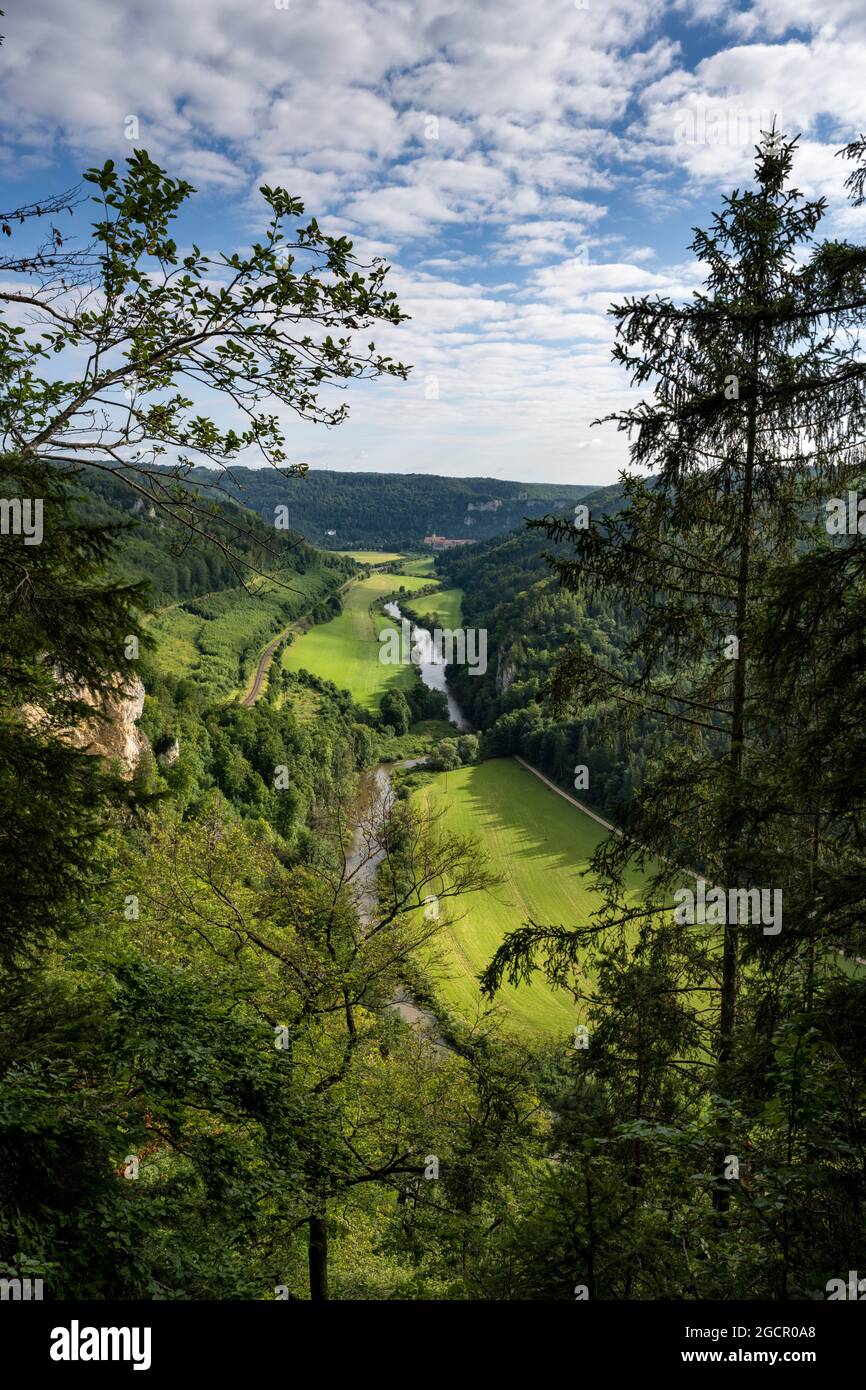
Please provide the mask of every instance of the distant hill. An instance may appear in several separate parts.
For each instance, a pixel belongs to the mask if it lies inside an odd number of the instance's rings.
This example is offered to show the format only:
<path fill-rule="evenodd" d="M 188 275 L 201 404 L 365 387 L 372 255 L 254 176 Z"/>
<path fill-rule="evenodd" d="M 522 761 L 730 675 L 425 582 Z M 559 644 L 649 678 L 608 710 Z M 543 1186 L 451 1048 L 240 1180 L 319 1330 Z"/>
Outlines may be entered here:
<path fill-rule="evenodd" d="M 595 489 L 590 486 L 502 481 L 489 478 L 454 478 L 423 474 L 352 473 L 313 469 L 305 477 L 286 477 L 269 467 L 259 469 L 231 468 L 228 494 L 273 525 L 276 507 L 288 506 L 288 523 L 315 545 L 330 549 L 367 548 L 418 548 L 425 535 L 435 532 L 450 538 L 481 540 L 500 535 L 520 525 L 525 518 L 542 515 L 573 503 Z M 197 469 L 191 476 L 196 481 L 211 487 L 217 478 L 211 470 Z"/>
<path fill-rule="evenodd" d="M 153 604 L 159 606 L 239 587 L 241 575 L 248 580 L 254 570 L 270 574 L 289 584 L 311 570 L 328 571 L 323 588 L 336 587 L 354 566 L 341 556 L 324 556 L 299 535 L 264 522 L 260 517 L 228 499 L 218 500 L 214 513 L 199 520 L 213 540 L 191 534 L 181 523 L 172 520 L 136 495 L 135 491 L 110 475 L 85 469 L 80 471 L 74 485 L 79 495 L 77 511 L 90 521 L 118 528 L 118 553 L 114 568 L 127 577 L 149 580 Z M 242 563 L 234 563 L 227 550 Z"/>
<path fill-rule="evenodd" d="M 558 587 L 544 558 L 545 552 L 552 553 L 557 548 L 542 532 L 519 526 L 508 534 L 494 537 L 472 550 L 448 552 L 438 559 L 437 571 L 448 584 L 464 590 L 463 615 L 466 624 L 483 626 L 491 622 L 496 609 L 515 600 L 541 583 L 558 593 Z M 581 500 L 592 515 L 613 514 L 621 508 L 623 498 L 620 485 L 614 484 L 606 487 L 582 490 Z M 547 503 L 536 515 L 554 512 L 556 508 Z"/>

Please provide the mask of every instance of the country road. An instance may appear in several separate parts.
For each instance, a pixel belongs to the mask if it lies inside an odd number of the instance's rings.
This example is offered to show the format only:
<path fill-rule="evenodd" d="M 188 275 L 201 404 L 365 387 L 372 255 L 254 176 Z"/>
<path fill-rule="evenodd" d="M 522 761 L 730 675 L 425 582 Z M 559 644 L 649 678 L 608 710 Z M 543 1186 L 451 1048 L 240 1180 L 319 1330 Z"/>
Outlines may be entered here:
<path fill-rule="evenodd" d="M 517 754 L 513 755 L 517 762 L 552 790 L 565 799 L 588 816 L 610 831 L 618 835 L 622 834 L 612 823 L 606 820 L 590 809 L 557 785 L 544 774 Z"/>
<path fill-rule="evenodd" d="M 253 684 L 247 694 L 241 698 L 240 704 L 249 708 L 258 699 L 265 679 L 270 662 L 279 645 L 284 641 L 291 628 L 287 628 L 282 632 L 265 648 L 260 656 Z"/>
<path fill-rule="evenodd" d="M 275 653 L 285 640 L 291 631 L 299 626 L 309 614 L 303 614 L 284 629 L 265 647 L 260 655 L 253 684 L 247 693 L 240 698 L 240 705 L 247 707 L 252 706 L 260 696 L 269 667 Z M 337 589 L 330 592 L 343 594 L 359 577 L 353 576 Z M 330 598 L 330 593 L 324 596 Z"/>

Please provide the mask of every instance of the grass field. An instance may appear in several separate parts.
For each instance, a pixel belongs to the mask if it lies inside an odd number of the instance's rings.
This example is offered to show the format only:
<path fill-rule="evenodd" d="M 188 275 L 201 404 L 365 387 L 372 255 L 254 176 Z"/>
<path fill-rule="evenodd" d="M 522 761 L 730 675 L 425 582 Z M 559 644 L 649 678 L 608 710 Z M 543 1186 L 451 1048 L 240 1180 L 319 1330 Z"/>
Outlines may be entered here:
<path fill-rule="evenodd" d="M 400 552 L 368 551 L 356 550 L 344 550 L 329 553 L 334 553 L 354 559 L 357 563 L 376 565 L 401 561 L 403 557 Z"/>
<path fill-rule="evenodd" d="M 424 621 L 424 626 L 437 627 L 444 629 L 453 629 L 459 627 L 461 623 L 462 589 L 449 589 L 426 595 L 410 600 L 409 606 L 414 614 Z"/>
<path fill-rule="evenodd" d="M 384 665 L 379 659 L 381 649 L 377 634 L 383 628 L 396 626 L 384 615 L 371 611 L 372 605 L 403 587 L 408 594 L 427 585 L 430 579 L 378 571 L 361 580 L 345 593 L 343 613 L 327 623 L 318 625 L 297 639 L 282 652 L 282 665 L 291 671 L 306 670 L 349 691 L 357 703 L 371 710 L 376 710 L 386 689 L 408 689 L 414 683 L 414 671 L 410 665 Z"/>
<path fill-rule="evenodd" d="M 240 587 L 192 599 L 165 609 L 154 617 L 148 629 L 158 641 L 157 664 L 166 674 L 190 678 L 206 686 L 213 696 L 227 696 L 237 692 L 254 666 L 258 653 L 276 633 L 330 592 L 339 576 L 312 569 L 309 573 L 291 576 L 291 590 L 264 580 L 256 580 L 254 594 Z"/>
<path fill-rule="evenodd" d="M 444 1000 L 458 1014 L 471 1020 L 481 999 L 477 978 L 508 931 L 522 926 L 529 918 L 544 924 L 571 926 L 586 922 L 599 903 L 581 873 L 598 841 L 606 835 L 604 829 L 541 783 L 512 759 L 496 759 L 443 774 L 414 793 L 416 799 L 436 810 L 444 810 L 443 825 L 457 833 L 476 836 L 481 842 L 481 863 L 504 879 L 500 887 L 445 907 L 442 916 L 462 917 L 438 936 L 435 948 L 443 963 L 426 963 Z M 504 986 L 496 1000 L 504 1008 L 508 1025 L 517 1031 L 558 1035 L 571 1032 L 581 1016 L 566 993 L 553 990 L 540 979 L 522 987 Z"/>
<path fill-rule="evenodd" d="M 407 560 L 395 568 L 399 569 L 399 573 L 418 576 L 422 575 L 431 578 L 435 577 L 435 558 L 432 554 Z"/>

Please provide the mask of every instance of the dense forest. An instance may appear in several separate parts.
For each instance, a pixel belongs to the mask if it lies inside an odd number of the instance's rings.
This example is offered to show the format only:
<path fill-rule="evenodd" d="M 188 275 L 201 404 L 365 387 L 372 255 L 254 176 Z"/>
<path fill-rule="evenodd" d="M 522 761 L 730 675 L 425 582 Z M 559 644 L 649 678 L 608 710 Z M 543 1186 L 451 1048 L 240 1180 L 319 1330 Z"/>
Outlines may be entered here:
<path fill-rule="evenodd" d="M 212 498 L 203 514 L 204 526 L 197 534 L 178 516 L 158 512 L 153 502 L 137 496 L 117 477 L 87 470 L 66 470 L 70 487 L 79 493 L 78 513 L 82 518 L 114 532 L 118 540 L 116 568 L 120 574 L 148 578 L 150 600 L 156 607 L 197 597 L 235 586 L 255 573 L 266 574 L 289 588 L 294 578 L 314 568 L 332 573 L 336 585 L 355 569 L 351 561 L 339 556 L 328 557 L 317 552 L 301 534 L 263 522 L 258 516 L 225 497 Z"/>
<path fill-rule="evenodd" d="M 611 726 L 604 706 L 587 706 L 578 713 L 555 714 L 547 697 L 549 683 L 560 657 L 578 642 L 599 657 L 615 660 L 626 668 L 625 651 L 641 616 L 632 607 L 600 593 L 591 596 L 562 589 L 544 556 L 562 552 L 562 547 L 534 531 L 525 529 L 464 552 L 450 552 L 439 557 L 436 564 L 446 583 L 463 589 L 463 617 L 466 624 L 488 632 L 488 670 L 481 676 L 470 675 L 466 667 L 454 667 L 449 674 L 461 703 L 483 734 L 483 748 L 489 756 L 520 754 L 581 800 L 610 816 L 630 798 L 641 781 L 652 746 L 664 734 L 650 714 L 625 731 Z M 587 493 L 581 501 L 591 516 L 615 515 L 625 501 L 621 490 L 616 486 Z"/>
<path fill-rule="evenodd" d="M 433 533 L 451 538 L 474 540 L 500 534 L 520 524 L 525 517 L 537 516 L 574 503 L 592 489 L 586 486 L 514 482 L 495 479 L 440 477 L 425 473 L 355 473 L 310 469 L 304 476 L 286 477 L 268 468 L 252 469 L 234 466 L 218 480 L 220 488 L 272 524 L 278 507 L 287 507 L 289 525 L 325 548 L 418 548 L 424 536 Z M 191 480 L 213 489 L 214 474 L 200 469 L 191 473 Z"/>

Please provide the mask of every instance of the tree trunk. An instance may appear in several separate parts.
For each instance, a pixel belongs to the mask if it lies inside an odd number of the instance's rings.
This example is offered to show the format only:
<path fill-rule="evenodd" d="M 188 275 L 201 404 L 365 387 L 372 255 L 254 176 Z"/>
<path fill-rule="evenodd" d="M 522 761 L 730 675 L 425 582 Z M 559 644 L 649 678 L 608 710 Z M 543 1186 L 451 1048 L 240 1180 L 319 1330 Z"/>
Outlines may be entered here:
<path fill-rule="evenodd" d="M 735 842 L 733 853 L 729 853 L 724 886 L 740 885 L 742 870 L 742 841 L 743 821 L 741 796 L 745 738 L 747 655 L 745 632 L 748 613 L 751 572 L 751 533 L 753 522 L 753 485 L 756 449 L 759 348 L 759 332 L 756 328 L 753 336 L 750 391 L 748 410 L 746 452 L 741 505 L 741 531 L 737 586 L 735 630 L 738 642 L 734 680 L 729 763 L 733 776 L 733 821 L 727 833 Z M 730 923 L 726 912 L 723 943 L 718 1061 L 719 1091 L 723 1097 L 726 1093 L 726 1079 L 733 1053 L 738 987 L 739 923 Z M 715 1210 L 726 1211 L 729 1203 L 729 1191 L 724 1187 L 714 1193 Z M 719 1176 L 723 1179 L 727 1145 L 723 1142 L 719 1160 Z"/>
<path fill-rule="evenodd" d="M 309 1233 L 308 1250 L 310 1297 L 312 1301 L 328 1301 L 327 1252 L 327 1227 L 324 1212 L 309 1217 Z"/>

